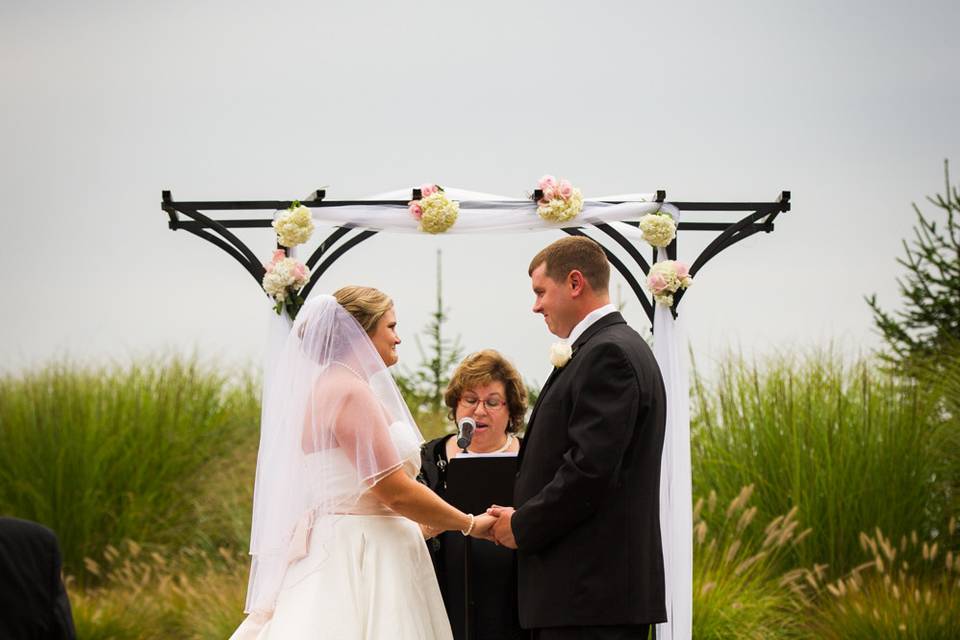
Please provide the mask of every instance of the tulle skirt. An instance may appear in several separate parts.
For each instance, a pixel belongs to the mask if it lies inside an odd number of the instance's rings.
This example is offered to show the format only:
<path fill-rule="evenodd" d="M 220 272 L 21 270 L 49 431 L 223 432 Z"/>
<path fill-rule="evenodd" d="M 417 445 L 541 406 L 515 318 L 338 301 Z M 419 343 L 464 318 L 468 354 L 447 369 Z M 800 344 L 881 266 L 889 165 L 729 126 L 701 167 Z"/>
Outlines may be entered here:
<path fill-rule="evenodd" d="M 232 640 L 290 640 L 327 638 L 341 640 L 419 640 L 452 639 L 451 630 L 429 554 L 418 525 L 405 518 L 393 516 L 345 515 L 338 518 L 325 545 L 310 545 L 310 554 L 321 553 L 326 556 L 318 567 L 309 562 L 294 563 L 288 571 L 272 617 L 265 622 L 257 622 L 251 615 L 234 633 Z M 308 573 L 297 569 L 310 566 Z"/>

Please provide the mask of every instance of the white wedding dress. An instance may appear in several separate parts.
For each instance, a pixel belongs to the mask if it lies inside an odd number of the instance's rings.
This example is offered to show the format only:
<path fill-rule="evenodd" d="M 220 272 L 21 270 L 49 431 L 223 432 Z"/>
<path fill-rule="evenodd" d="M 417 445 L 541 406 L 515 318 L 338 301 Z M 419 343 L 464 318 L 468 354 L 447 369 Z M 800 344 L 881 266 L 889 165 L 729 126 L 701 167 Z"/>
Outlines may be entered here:
<path fill-rule="evenodd" d="M 311 524 L 306 516 L 298 523 L 291 545 L 293 559 L 285 572 L 272 617 L 250 615 L 233 634 L 231 640 L 288 640 L 329 638 L 339 640 L 428 640 L 453 638 L 429 553 L 417 523 L 388 510 L 368 490 L 357 500 Z M 357 482 L 357 471 L 339 447 L 305 455 L 304 464 L 325 468 L 325 491 L 336 491 L 340 486 L 346 494 Z M 419 472 L 420 458 L 418 443 L 409 441 L 402 424 L 393 424 L 390 429 L 391 436 L 404 458 L 402 470 L 412 478 Z"/>

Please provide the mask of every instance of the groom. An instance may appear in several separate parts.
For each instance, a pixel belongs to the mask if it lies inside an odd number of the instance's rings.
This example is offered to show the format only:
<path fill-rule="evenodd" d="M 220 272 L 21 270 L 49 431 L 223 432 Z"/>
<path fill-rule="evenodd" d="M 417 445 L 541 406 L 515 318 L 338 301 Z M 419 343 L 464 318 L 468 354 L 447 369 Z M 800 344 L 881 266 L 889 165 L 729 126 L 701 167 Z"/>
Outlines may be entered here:
<path fill-rule="evenodd" d="M 665 392 L 659 368 L 648 345 L 625 321 L 608 299 L 609 265 L 599 244 L 585 237 L 569 237 L 553 243 L 534 257 L 529 268 L 535 300 L 533 312 L 542 314 L 550 332 L 569 341 L 573 357 L 557 359 L 532 412 L 520 452 L 514 495 L 515 507 L 494 507 L 489 511 L 498 517 L 492 532 L 495 542 L 518 550 L 518 591 L 520 622 L 534 640 L 647 638 L 650 624 L 666 621 L 659 515 L 659 476 L 665 425 Z"/>

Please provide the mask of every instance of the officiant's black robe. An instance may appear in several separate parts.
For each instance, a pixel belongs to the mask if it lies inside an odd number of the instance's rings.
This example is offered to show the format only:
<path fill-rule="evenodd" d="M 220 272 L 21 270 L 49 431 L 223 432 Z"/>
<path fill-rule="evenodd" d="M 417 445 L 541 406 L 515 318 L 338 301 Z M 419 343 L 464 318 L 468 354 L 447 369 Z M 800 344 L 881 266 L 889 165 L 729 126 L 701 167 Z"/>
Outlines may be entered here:
<path fill-rule="evenodd" d="M 667 403 L 661 373 L 649 347 L 639 334 L 627 325 L 619 313 L 610 313 L 589 326 L 573 345 L 573 357 L 563 368 L 554 369 L 543 388 L 531 416 L 521 450 L 514 496 L 513 532 L 518 545 L 518 592 L 520 621 L 524 628 L 641 625 L 666 621 L 659 512 L 659 482 Z"/>
<path fill-rule="evenodd" d="M 519 640 L 529 637 L 520 627 L 517 615 L 515 553 L 485 540 L 472 540 L 471 596 L 474 603 L 470 633 L 466 634 L 464 608 L 464 537 L 459 531 L 447 531 L 427 541 L 455 640 L 469 636 L 474 640 Z M 449 462 L 446 450 L 447 441 L 456 434 L 449 434 L 426 443 L 421 447 L 422 458 L 421 475 L 417 478 L 446 500 L 446 475 Z"/>

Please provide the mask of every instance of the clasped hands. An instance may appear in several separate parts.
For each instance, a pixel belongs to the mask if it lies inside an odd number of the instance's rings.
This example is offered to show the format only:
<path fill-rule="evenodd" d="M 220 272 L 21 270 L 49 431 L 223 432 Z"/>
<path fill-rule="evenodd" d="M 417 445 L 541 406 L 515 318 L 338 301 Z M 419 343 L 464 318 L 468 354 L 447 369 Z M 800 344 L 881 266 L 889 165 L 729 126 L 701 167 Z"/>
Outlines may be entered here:
<path fill-rule="evenodd" d="M 499 545 L 512 549 L 517 548 L 511 525 L 511 521 L 514 511 L 514 507 L 505 507 L 493 505 L 483 514 L 476 516 L 472 536 L 491 541 Z"/>

